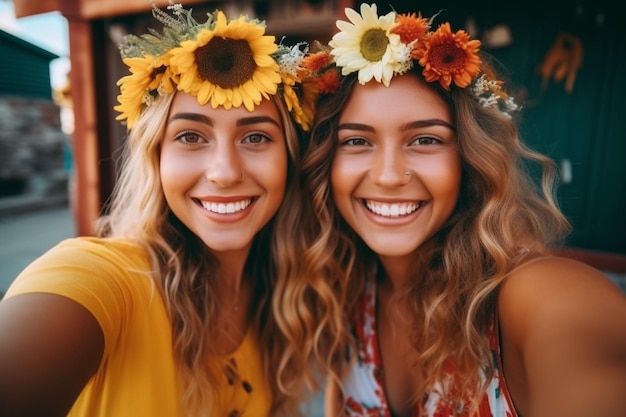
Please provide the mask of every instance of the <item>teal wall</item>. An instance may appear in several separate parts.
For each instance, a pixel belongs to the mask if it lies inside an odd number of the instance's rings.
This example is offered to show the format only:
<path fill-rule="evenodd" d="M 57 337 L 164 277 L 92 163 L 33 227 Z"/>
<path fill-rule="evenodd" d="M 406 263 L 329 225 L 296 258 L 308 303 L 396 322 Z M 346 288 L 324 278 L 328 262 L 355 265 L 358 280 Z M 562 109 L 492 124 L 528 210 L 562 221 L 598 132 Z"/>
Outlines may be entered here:
<path fill-rule="evenodd" d="M 529 14 L 525 18 L 512 19 L 513 45 L 491 52 L 509 68 L 511 78 L 524 100 L 525 109 L 522 114 L 522 135 L 530 146 L 547 154 L 560 164 L 567 160 L 571 165 L 571 182 L 561 184 L 558 191 L 559 203 L 575 228 L 567 243 L 575 247 L 626 254 L 626 134 L 623 126 L 626 116 L 626 48 L 617 26 L 616 9 L 584 8 L 580 14 L 564 19 L 568 14 Z M 560 32 L 571 33 L 581 40 L 583 47 L 583 59 L 572 93 L 565 91 L 564 84 L 551 81 L 544 90 L 537 70 L 545 55 Z"/>
<path fill-rule="evenodd" d="M 623 13 L 618 12 L 618 2 L 614 0 L 543 1 L 535 0 L 511 0 L 504 2 L 485 0 L 472 2 L 455 0 L 428 2 L 410 1 L 389 2 L 398 12 L 422 11 L 423 16 L 429 17 L 442 10 L 436 22 L 450 21 L 454 30 L 467 28 L 468 18 L 473 20 L 478 38 L 497 25 L 508 25 L 512 36 L 512 44 L 494 49 L 483 44 L 483 49 L 498 59 L 506 70 L 507 88 L 524 107 L 521 113 L 521 134 L 528 145 L 552 157 L 559 164 L 566 160 L 571 163 L 571 182 L 561 184 L 558 190 L 559 204 L 575 228 L 566 244 L 578 248 L 626 254 L 626 44 L 624 40 Z M 572 93 L 565 92 L 564 84 L 551 81 L 544 90 L 538 68 L 560 32 L 571 33 L 583 42 L 583 58 Z M 381 5 L 380 12 L 387 13 L 390 9 Z"/>
<path fill-rule="evenodd" d="M 59 56 L 36 46 L 7 32 L 0 30 L 0 74 L 0 96 L 15 96 L 26 98 L 46 99 L 52 101 L 52 92 L 50 70 L 50 62 Z"/>

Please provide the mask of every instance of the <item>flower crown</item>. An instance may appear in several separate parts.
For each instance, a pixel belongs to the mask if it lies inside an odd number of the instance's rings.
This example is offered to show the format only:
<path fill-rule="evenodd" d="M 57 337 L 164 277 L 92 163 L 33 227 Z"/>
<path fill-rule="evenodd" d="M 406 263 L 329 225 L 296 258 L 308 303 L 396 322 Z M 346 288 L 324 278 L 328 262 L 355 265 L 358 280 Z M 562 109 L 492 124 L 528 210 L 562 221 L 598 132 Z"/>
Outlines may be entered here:
<path fill-rule="evenodd" d="M 393 76 L 405 73 L 414 67 L 415 62 L 423 68 L 422 74 L 427 82 L 437 82 L 448 91 L 453 83 L 458 88 L 469 88 L 470 93 L 485 107 L 494 107 L 510 117 L 509 112 L 518 110 L 519 106 L 503 90 L 501 81 L 491 79 L 480 70 L 481 61 L 478 55 L 480 40 L 470 40 L 469 34 L 462 30 L 453 33 L 448 22 L 442 23 L 435 31 L 431 30 L 431 23 L 437 15 L 428 20 L 417 14 L 398 14 L 394 12 L 378 17 L 376 5 L 361 4 L 360 15 L 353 9 L 346 7 L 345 12 L 350 22 L 338 20 L 336 24 L 341 31 L 334 35 L 327 47 L 320 46 L 320 51 L 308 55 L 302 62 L 309 80 L 313 81 L 319 93 L 332 94 L 337 91 L 341 77 L 357 71 L 359 83 L 364 84 L 373 79 L 388 86 Z"/>
<path fill-rule="evenodd" d="M 208 20 L 199 24 L 186 9 L 170 0 L 167 10 L 172 10 L 172 16 L 153 5 L 152 15 L 164 26 L 162 35 L 151 28 L 148 33 L 141 36 L 127 35 L 120 46 L 121 55 L 131 74 L 119 79 L 120 94 L 117 98 L 119 103 L 113 108 L 120 113 L 116 119 L 125 120 L 128 130 L 133 127 L 144 110 L 151 105 L 157 96 L 172 93 L 177 89 L 194 95 L 200 104 L 210 103 L 213 108 L 221 106 L 227 109 L 243 106 L 250 111 L 264 99 L 276 94 L 282 95 L 294 119 L 305 131 L 309 129 L 313 116 L 312 104 L 300 103 L 299 74 L 301 70 L 300 63 L 309 49 L 303 42 L 291 47 L 275 43 L 274 36 L 265 35 L 265 22 L 243 16 L 230 21 L 220 10 L 207 14 Z"/>

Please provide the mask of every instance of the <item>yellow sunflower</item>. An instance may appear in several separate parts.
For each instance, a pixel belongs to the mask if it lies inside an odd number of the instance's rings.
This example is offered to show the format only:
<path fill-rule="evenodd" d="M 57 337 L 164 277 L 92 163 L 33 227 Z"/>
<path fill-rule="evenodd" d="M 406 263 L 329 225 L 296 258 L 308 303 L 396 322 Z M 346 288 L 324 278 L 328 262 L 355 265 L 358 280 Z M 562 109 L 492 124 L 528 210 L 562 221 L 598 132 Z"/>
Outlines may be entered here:
<path fill-rule="evenodd" d="M 340 30 L 328 44 L 333 48 L 331 52 L 337 65 L 342 68 L 342 74 L 347 75 L 358 70 L 358 79 L 362 85 L 373 78 L 387 86 L 396 71 L 400 71 L 402 67 L 400 60 L 403 50 L 399 35 L 390 32 L 395 24 L 396 12 L 391 12 L 378 18 L 376 5 L 361 4 L 361 16 L 354 9 L 346 8 L 346 15 L 351 23 L 340 20 L 335 23 Z"/>
<path fill-rule="evenodd" d="M 220 10 L 217 14 L 214 30 L 202 29 L 194 39 L 181 42 L 180 46 L 171 50 L 170 63 L 173 71 L 178 77 L 178 89 L 195 95 L 201 105 L 210 101 L 212 107 L 222 106 L 227 109 L 244 105 L 250 112 L 262 99 L 277 93 L 277 86 L 281 81 L 278 65 L 271 56 L 277 49 L 273 36 L 265 36 L 265 26 L 249 21 L 244 15 L 233 21 L 228 22 L 225 15 Z"/>
<path fill-rule="evenodd" d="M 296 77 L 290 74 L 286 73 L 283 76 L 282 89 L 283 87 L 282 95 L 289 111 L 290 111 L 295 121 L 301 126 L 304 131 L 308 131 L 313 119 L 313 112 L 308 107 L 304 106 L 305 102 L 301 104 L 300 99 L 294 87 L 297 82 L 302 89 L 302 85 Z"/>
<path fill-rule="evenodd" d="M 427 82 L 439 81 L 442 87 L 449 90 L 452 80 L 459 88 L 464 88 L 471 84 L 472 80 L 480 73 L 480 66 L 481 62 L 478 53 L 480 40 L 469 40 L 469 34 L 462 30 L 452 33 L 449 23 L 445 22 L 422 42 L 422 46 L 414 50 L 414 58 L 419 59 L 419 64 L 424 67 L 423 74 Z"/>
<path fill-rule="evenodd" d="M 305 131 L 308 131 L 314 119 L 316 107 L 316 102 L 320 92 L 318 88 L 315 80 L 311 78 L 303 79 L 300 85 L 301 91 L 300 97 L 301 97 L 300 101 L 302 110 L 302 117 L 303 121 L 301 125 Z M 306 122 L 306 127 L 303 126 Z"/>
<path fill-rule="evenodd" d="M 120 113 L 115 120 L 122 120 L 126 119 L 127 128 L 130 129 L 134 126 L 145 106 L 150 104 L 153 99 L 153 94 L 159 93 L 169 93 L 174 91 L 171 75 L 165 61 L 165 57 L 155 58 L 147 54 L 143 57 L 126 58 L 122 61 L 129 67 L 130 75 L 121 78 L 117 83 L 120 88 L 120 95 L 117 97 L 119 104 L 113 108 Z"/>

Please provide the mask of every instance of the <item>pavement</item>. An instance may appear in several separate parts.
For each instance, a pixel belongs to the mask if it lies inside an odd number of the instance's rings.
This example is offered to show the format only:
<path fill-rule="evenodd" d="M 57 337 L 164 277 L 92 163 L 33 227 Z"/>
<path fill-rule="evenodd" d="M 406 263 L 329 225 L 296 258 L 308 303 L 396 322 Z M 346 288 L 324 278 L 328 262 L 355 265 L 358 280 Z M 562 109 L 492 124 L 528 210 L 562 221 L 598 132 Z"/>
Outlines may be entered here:
<path fill-rule="evenodd" d="M 13 280 L 28 264 L 64 239 L 75 236 L 75 230 L 74 219 L 66 199 L 60 198 L 44 202 L 29 198 L 22 199 L 19 203 L 15 200 L 8 201 L 4 197 L 0 201 L 0 299 Z"/>

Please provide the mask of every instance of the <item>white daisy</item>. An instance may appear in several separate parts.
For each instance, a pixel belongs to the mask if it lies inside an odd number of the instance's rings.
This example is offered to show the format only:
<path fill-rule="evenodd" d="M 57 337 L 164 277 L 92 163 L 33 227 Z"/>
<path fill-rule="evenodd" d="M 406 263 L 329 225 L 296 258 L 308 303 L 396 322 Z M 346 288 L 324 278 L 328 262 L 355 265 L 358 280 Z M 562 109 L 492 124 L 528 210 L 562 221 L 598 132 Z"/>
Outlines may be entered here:
<path fill-rule="evenodd" d="M 337 20 L 337 26 L 340 30 L 328 44 L 333 48 L 331 52 L 337 65 L 342 68 L 342 74 L 347 75 L 357 70 L 360 84 L 364 84 L 373 78 L 387 86 L 395 73 L 399 73 L 404 70 L 402 61 L 403 47 L 399 35 L 390 33 L 395 24 L 396 13 L 392 12 L 378 18 L 376 5 L 361 4 L 361 15 L 351 8 L 346 8 L 346 15 L 351 22 Z"/>

